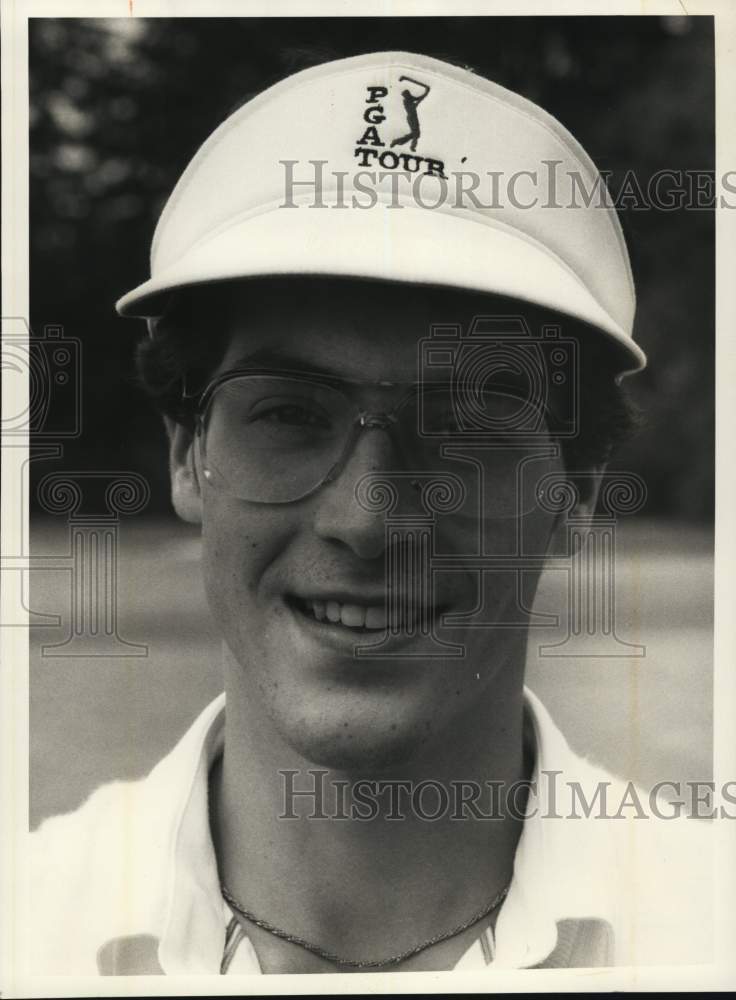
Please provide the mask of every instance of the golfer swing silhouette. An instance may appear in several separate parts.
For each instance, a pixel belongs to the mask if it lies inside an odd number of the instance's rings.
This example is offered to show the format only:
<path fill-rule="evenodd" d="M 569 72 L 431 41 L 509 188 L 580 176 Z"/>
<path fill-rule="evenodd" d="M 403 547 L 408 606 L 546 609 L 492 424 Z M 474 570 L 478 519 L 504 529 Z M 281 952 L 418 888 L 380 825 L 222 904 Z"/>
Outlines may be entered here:
<path fill-rule="evenodd" d="M 410 150 L 415 153 L 417 143 L 420 133 L 419 121 L 416 109 L 418 105 L 429 94 L 430 86 L 406 76 L 400 76 L 399 81 L 407 81 L 422 88 L 424 92 L 417 97 L 408 89 L 402 90 L 402 99 L 410 131 L 405 135 L 396 139 L 391 142 L 391 148 L 410 142 Z"/>

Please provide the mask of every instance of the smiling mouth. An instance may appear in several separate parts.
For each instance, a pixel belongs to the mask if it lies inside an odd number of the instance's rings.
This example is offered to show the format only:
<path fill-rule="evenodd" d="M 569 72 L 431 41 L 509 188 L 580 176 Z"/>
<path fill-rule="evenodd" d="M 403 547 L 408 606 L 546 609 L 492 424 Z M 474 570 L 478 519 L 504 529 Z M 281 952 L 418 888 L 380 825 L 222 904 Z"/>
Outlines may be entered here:
<path fill-rule="evenodd" d="M 390 616 L 386 605 L 363 605 L 356 603 L 346 603 L 333 599 L 300 598 L 293 596 L 288 599 L 292 607 L 303 616 L 326 626 L 341 626 L 356 633 L 366 633 L 385 632 L 390 624 L 392 631 L 407 629 L 413 632 L 420 620 L 428 621 L 435 620 L 440 609 L 422 607 L 408 608 L 404 605 L 395 616 Z"/>

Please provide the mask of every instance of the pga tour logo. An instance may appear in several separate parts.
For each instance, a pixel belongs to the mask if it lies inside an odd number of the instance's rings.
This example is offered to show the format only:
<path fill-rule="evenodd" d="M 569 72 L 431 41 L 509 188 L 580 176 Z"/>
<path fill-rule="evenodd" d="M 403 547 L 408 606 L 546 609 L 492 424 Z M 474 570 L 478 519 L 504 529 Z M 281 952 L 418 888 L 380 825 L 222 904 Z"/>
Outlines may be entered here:
<path fill-rule="evenodd" d="M 367 86 L 366 107 L 363 114 L 364 130 L 357 142 L 354 153 L 362 168 L 378 165 L 387 170 L 400 169 L 409 173 L 423 173 L 445 178 L 444 161 L 416 154 L 417 145 L 421 137 L 420 107 L 431 91 L 430 85 L 403 75 L 399 77 L 397 87 Z"/>

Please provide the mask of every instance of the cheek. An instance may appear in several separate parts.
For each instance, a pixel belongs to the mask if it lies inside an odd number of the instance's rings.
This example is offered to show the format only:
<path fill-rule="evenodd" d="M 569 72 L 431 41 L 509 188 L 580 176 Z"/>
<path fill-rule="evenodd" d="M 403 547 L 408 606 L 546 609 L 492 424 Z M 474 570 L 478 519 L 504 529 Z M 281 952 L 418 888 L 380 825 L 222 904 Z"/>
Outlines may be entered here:
<path fill-rule="evenodd" d="M 272 508 L 251 504 L 210 493 L 204 499 L 202 527 L 202 563 L 205 588 L 212 612 L 220 623 L 226 636 L 233 633 L 257 599 L 260 587 L 265 575 L 284 547 L 290 534 L 289 518 L 275 513 Z"/>
<path fill-rule="evenodd" d="M 474 556 L 481 554 L 490 557 L 544 557 L 556 525 L 555 514 L 537 509 L 520 517 L 507 517 L 485 516 L 482 521 L 449 517 L 437 518 L 435 527 L 432 533 L 432 550 L 438 556 L 455 556 L 463 554 Z"/>
<path fill-rule="evenodd" d="M 456 553 L 479 554 L 490 556 L 544 556 L 555 524 L 556 515 L 543 507 L 544 497 L 549 491 L 550 477 L 564 476 L 564 468 L 560 456 L 543 455 L 520 458 L 516 467 L 500 481 L 488 462 L 479 469 L 464 469 L 458 462 L 453 465 L 453 473 L 462 479 L 468 496 L 455 512 L 436 514 L 434 533 L 435 551 L 444 554 Z"/>

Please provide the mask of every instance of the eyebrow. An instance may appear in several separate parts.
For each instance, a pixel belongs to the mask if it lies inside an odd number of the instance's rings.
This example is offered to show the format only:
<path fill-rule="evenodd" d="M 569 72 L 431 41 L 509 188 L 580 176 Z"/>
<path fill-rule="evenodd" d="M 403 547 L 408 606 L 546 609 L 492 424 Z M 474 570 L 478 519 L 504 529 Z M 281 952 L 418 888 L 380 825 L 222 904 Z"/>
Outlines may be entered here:
<path fill-rule="evenodd" d="M 315 364 L 303 358 L 272 348 L 261 348 L 249 354 L 239 356 L 229 365 L 227 370 L 234 370 L 242 368 L 257 368 L 267 370 L 272 369 L 278 372 L 291 372 L 325 378 L 346 383 L 364 383 L 376 385 L 403 385 L 414 384 L 416 380 L 386 379 L 376 379 L 372 380 L 356 378 L 328 364 Z"/>

